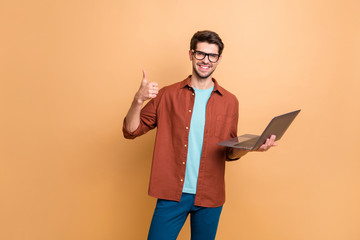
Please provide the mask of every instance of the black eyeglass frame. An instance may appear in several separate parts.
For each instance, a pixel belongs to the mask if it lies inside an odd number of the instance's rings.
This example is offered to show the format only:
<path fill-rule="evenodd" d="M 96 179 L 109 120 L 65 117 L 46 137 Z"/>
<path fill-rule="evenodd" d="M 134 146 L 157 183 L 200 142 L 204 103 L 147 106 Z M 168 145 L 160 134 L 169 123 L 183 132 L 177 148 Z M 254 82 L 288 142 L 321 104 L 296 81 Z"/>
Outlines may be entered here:
<path fill-rule="evenodd" d="M 207 53 L 200 51 L 198 51 L 193 49 L 191 50 L 193 55 L 194 55 L 195 59 L 200 60 L 206 59 L 204 58 L 207 57 L 208 57 L 208 59 L 211 63 L 215 63 L 219 61 L 220 57 L 220 54 Z M 203 56 L 205 57 L 201 58 L 202 59 L 196 58 L 196 53 L 201 53 L 205 55 Z M 210 55 L 212 56 L 216 56 L 217 58 L 217 60 L 215 61 L 211 61 L 210 59 Z"/>

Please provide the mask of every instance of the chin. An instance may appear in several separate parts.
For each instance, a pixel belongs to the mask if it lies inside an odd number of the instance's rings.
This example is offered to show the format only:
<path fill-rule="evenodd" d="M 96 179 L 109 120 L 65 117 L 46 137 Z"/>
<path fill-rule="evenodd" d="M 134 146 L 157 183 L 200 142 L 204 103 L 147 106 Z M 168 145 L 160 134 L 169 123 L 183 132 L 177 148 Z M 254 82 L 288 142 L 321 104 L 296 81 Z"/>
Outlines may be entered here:
<path fill-rule="evenodd" d="M 194 68 L 194 72 L 196 75 L 198 77 L 202 79 L 206 79 L 210 77 L 214 71 L 214 70 L 206 74 L 200 74 L 198 70 Z"/>

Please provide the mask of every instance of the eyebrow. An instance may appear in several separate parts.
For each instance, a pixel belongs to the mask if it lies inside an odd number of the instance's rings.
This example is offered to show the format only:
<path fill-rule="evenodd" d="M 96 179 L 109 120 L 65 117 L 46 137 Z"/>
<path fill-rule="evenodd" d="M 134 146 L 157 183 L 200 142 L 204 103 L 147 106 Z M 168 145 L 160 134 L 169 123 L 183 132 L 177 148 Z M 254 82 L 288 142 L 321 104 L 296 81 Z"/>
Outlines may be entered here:
<path fill-rule="evenodd" d="M 219 53 L 207 53 L 203 51 L 197 50 L 193 50 L 195 51 L 207 54 L 212 55 L 219 55 Z"/>

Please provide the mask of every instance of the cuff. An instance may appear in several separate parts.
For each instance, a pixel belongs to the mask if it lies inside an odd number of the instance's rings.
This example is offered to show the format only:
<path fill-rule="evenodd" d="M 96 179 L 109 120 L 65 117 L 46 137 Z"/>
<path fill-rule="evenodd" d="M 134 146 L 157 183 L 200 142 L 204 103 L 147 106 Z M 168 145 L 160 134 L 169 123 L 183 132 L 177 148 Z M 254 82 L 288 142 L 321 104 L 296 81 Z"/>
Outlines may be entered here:
<path fill-rule="evenodd" d="M 138 135 L 139 137 L 140 129 L 141 129 L 140 126 L 141 125 L 140 123 L 138 127 L 135 131 L 131 132 L 127 130 L 125 122 L 126 118 L 124 118 L 123 123 L 123 134 L 125 138 L 129 139 L 133 139 L 137 137 Z"/>

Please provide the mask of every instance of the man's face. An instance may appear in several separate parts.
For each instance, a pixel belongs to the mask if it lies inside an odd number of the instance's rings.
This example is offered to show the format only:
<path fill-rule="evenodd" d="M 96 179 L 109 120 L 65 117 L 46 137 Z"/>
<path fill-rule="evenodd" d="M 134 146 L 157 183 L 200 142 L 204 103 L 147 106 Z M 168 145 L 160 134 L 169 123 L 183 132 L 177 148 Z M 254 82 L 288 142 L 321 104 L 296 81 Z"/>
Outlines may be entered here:
<path fill-rule="evenodd" d="M 210 77 L 215 70 L 221 59 L 221 55 L 219 58 L 217 62 L 213 62 L 209 61 L 209 57 L 207 54 L 204 59 L 200 60 L 196 59 L 195 57 L 195 53 L 193 53 L 190 49 L 189 54 L 190 60 L 192 61 L 193 69 L 193 74 L 196 74 L 198 78 L 205 79 L 209 77 Z M 212 44 L 205 42 L 198 42 L 195 50 L 203 53 L 210 54 L 218 54 L 219 52 L 218 46 L 216 44 Z"/>

